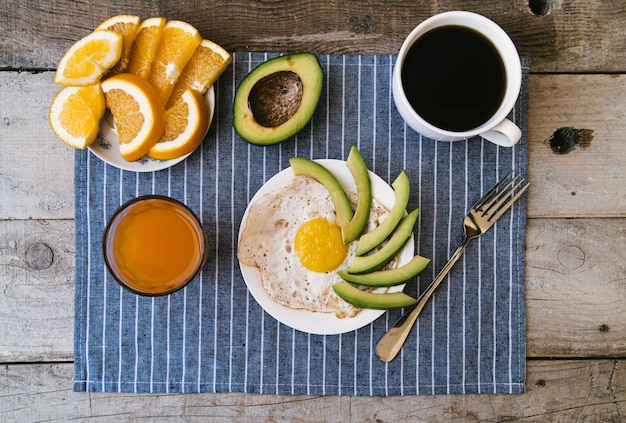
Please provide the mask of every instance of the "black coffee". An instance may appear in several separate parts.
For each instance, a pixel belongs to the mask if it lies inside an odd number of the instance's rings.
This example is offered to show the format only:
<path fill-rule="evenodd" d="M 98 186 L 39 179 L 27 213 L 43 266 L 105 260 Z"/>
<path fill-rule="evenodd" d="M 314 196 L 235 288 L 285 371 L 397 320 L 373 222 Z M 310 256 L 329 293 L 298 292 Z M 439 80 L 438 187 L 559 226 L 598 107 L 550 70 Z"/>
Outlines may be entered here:
<path fill-rule="evenodd" d="M 415 111 L 426 121 L 439 128 L 456 132 L 462 132 L 478 127 L 484 123 L 496 112 L 503 100 L 506 86 L 506 75 L 503 62 L 494 45 L 480 33 L 469 28 L 451 25 L 437 28 L 426 33 L 408 50 L 402 69 L 402 77 L 404 92 Z"/>

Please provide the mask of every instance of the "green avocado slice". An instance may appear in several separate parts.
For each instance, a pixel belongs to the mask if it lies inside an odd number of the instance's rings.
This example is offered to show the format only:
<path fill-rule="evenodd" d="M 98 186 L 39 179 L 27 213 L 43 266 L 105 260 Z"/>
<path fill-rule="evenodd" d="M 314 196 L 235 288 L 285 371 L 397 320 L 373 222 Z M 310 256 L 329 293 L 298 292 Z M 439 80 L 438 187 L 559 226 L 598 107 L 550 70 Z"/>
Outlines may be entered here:
<path fill-rule="evenodd" d="M 411 236 L 416 221 L 419 213 L 419 209 L 415 209 L 402 219 L 385 245 L 371 255 L 355 257 L 353 261 L 347 270 L 348 273 L 357 274 L 368 273 L 380 269 L 390 262 L 402 249 Z"/>
<path fill-rule="evenodd" d="M 349 223 L 341 227 L 342 236 L 344 244 L 348 244 L 359 238 L 367 224 L 370 212 L 372 196 L 371 189 L 371 183 L 368 169 L 357 147 L 353 146 L 350 151 L 346 164 L 350 171 L 356 183 L 358 199 L 355 212 Z"/>
<path fill-rule="evenodd" d="M 290 165 L 295 176 L 304 175 L 312 177 L 322 184 L 329 192 L 337 214 L 336 223 L 340 228 L 349 223 L 353 216 L 353 212 L 351 204 L 344 189 L 334 175 L 322 165 L 310 159 L 298 157 L 290 158 Z"/>
<path fill-rule="evenodd" d="M 233 106 L 233 126 L 239 136 L 250 143 L 260 145 L 270 145 L 284 141 L 299 132 L 310 120 L 317 106 L 322 91 L 323 81 L 323 72 L 316 55 L 309 53 L 296 53 L 273 58 L 259 65 L 242 80 L 236 91 Z"/>
<path fill-rule="evenodd" d="M 340 282 L 332 286 L 333 290 L 344 300 L 358 307 L 364 308 L 384 310 L 389 309 L 407 307 L 416 303 L 418 300 L 401 292 L 378 294 L 367 292 L 359 289 L 347 282 Z"/>
<path fill-rule="evenodd" d="M 385 287 L 398 285 L 418 275 L 430 264 L 431 260 L 427 258 L 419 256 L 414 256 L 412 260 L 408 263 L 395 269 L 377 271 L 366 274 L 351 274 L 344 270 L 337 272 L 340 277 L 346 281 L 362 285 L 374 287 Z"/>
<path fill-rule="evenodd" d="M 360 237 L 356 253 L 358 257 L 367 253 L 382 243 L 394 230 L 404 215 L 408 204 L 410 192 L 410 183 L 407 172 L 403 170 L 394 181 L 392 185 L 396 195 L 393 207 L 388 217 L 378 226 L 370 232 L 366 233 Z"/>

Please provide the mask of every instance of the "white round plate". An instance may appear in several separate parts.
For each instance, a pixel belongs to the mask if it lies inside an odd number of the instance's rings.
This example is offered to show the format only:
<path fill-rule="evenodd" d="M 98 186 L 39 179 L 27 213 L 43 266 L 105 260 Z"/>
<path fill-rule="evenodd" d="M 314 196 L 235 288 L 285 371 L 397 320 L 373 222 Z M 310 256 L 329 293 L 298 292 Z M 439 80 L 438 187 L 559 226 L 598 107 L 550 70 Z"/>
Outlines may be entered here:
<path fill-rule="evenodd" d="M 170 160 L 158 160 L 145 156 L 137 161 L 130 162 L 122 158 L 119 151 L 119 139 L 116 130 L 114 120 L 109 110 L 107 109 L 100 125 L 100 134 L 94 143 L 88 147 L 95 155 L 107 163 L 120 169 L 139 172 L 148 172 L 161 170 L 172 166 L 180 162 L 192 153 Z M 215 95 L 214 88 L 210 87 L 205 94 L 204 98 L 208 106 L 209 122 L 207 129 L 210 127 L 213 116 L 215 104 Z"/>
<path fill-rule="evenodd" d="M 382 310 L 364 309 L 353 318 L 337 318 L 334 313 L 324 313 L 293 309 L 282 305 L 274 301 L 267 293 L 263 287 L 258 269 L 240 262 L 240 266 L 243 277 L 251 294 L 265 311 L 280 322 L 290 327 L 303 332 L 322 335 L 331 335 L 349 332 L 360 328 L 370 323 L 382 315 L 386 311 Z M 239 234 L 240 238 L 245 226 L 250 206 L 262 196 L 277 189 L 288 185 L 294 178 L 292 168 L 287 168 L 274 176 L 263 185 L 252 199 L 243 216 Z M 356 192 L 356 185 L 345 161 L 330 159 L 315 160 L 324 166 L 334 174 L 346 191 Z M 369 172 L 371 181 L 373 198 L 390 210 L 395 200 L 395 194 L 392 188 L 373 172 Z M 400 264 L 406 264 L 414 257 L 414 237 L 412 236 L 400 254 Z M 389 288 L 390 292 L 403 291 L 404 284 Z"/>

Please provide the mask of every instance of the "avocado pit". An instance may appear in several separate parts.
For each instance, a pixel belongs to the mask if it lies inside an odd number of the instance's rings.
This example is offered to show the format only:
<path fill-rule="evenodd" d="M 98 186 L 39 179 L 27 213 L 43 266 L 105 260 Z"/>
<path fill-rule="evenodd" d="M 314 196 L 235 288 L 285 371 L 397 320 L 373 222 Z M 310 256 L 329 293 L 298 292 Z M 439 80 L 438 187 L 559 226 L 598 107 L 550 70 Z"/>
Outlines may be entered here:
<path fill-rule="evenodd" d="M 254 85 L 249 94 L 248 103 L 256 121 L 263 127 L 270 128 L 279 126 L 291 119 L 299 109 L 303 96 L 303 84 L 301 79 L 297 73 L 290 71 L 281 71 L 268 75 L 261 79 Z"/>
<path fill-rule="evenodd" d="M 274 57 L 258 65 L 243 79 L 236 90 L 233 106 L 233 126 L 237 134 L 246 141 L 258 145 L 272 145 L 286 140 L 295 135 L 306 126 L 311 119 L 316 108 L 322 91 L 323 79 L 323 72 L 316 55 L 311 53 L 296 53 L 288 55 Z"/>

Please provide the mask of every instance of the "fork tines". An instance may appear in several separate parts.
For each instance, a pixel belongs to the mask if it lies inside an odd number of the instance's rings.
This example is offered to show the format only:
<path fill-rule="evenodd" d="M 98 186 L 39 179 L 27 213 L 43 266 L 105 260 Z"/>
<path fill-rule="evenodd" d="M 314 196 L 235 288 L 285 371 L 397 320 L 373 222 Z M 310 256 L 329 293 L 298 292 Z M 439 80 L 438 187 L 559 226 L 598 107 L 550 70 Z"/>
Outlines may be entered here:
<path fill-rule="evenodd" d="M 515 201 L 519 198 L 529 185 L 524 178 L 518 175 L 514 175 L 514 171 L 511 171 L 495 185 L 474 205 L 473 209 L 477 212 L 481 213 L 483 217 L 489 214 L 488 221 L 498 219 L 504 212 L 508 210 Z"/>

